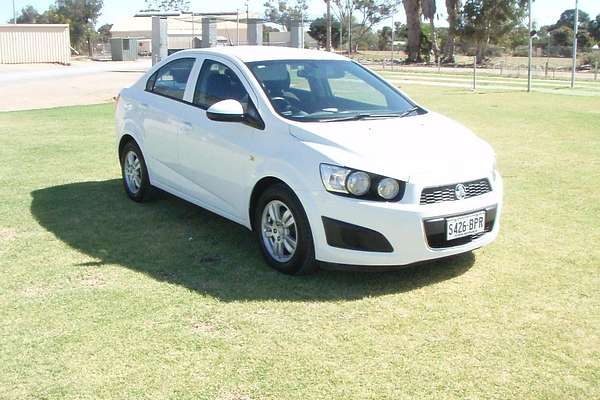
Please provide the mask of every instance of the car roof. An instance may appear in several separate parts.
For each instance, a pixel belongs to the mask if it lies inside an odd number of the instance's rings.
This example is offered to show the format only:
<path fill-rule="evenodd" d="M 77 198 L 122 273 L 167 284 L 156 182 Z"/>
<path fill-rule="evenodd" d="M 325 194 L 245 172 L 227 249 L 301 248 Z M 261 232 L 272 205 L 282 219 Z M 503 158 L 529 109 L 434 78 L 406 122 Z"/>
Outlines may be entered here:
<path fill-rule="evenodd" d="M 263 61 L 274 60 L 302 60 L 306 59 L 319 60 L 348 60 L 347 58 L 337 54 L 324 51 L 312 50 L 286 47 L 268 46 L 225 46 L 221 47 L 217 47 L 201 49 L 193 49 L 183 50 L 177 54 L 183 53 L 190 54 L 210 54 L 226 56 L 237 58 L 243 62 Z"/>

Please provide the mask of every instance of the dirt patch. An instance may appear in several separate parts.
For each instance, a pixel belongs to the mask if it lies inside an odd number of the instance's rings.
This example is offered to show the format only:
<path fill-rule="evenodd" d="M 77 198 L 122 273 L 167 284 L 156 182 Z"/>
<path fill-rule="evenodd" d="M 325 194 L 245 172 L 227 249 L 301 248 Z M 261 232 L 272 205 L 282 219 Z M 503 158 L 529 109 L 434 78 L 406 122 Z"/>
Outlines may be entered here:
<path fill-rule="evenodd" d="M 219 397 L 223 400 L 251 400 L 251 398 L 247 395 L 246 395 L 239 393 L 231 393 L 227 394 L 223 395 L 225 396 Z"/>
<path fill-rule="evenodd" d="M 82 286 L 94 288 L 104 287 L 106 284 L 104 277 L 101 273 L 97 272 L 92 273 L 81 276 L 79 282 Z"/>
<path fill-rule="evenodd" d="M 14 229 L 8 228 L 0 228 L 0 243 L 3 242 L 7 242 L 12 240 L 16 238 L 18 232 Z"/>
<path fill-rule="evenodd" d="M 20 292 L 22 296 L 29 299 L 42 298 L 47 296 L 50 291 L 49 288 L 41 286 L 32 286 L 25 288 Z"/>
<path fill-rule="evenodd" d="M 214 332 L 216 329 L 215 325 L 212 324 L 207 322 L 197 322 L 192 324 L 192 331 L 195 333 L 207 333 Z"/>

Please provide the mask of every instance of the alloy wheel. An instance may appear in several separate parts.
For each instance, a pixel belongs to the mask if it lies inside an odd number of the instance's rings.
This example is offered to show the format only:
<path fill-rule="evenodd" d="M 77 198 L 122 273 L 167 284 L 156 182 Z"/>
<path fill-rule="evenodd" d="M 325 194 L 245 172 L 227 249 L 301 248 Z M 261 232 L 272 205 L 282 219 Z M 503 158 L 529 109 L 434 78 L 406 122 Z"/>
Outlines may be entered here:
<path fill-rule="evenodd" d="M 296 252 L 298 237 L 296 222 L 292 213 L 286 204 L 279 200 L 271 200 L 263 209 L 261 221 L 261 236 L 265 247 L 270 256 L 277 261 L 284 263 L 290 260 Z"/>

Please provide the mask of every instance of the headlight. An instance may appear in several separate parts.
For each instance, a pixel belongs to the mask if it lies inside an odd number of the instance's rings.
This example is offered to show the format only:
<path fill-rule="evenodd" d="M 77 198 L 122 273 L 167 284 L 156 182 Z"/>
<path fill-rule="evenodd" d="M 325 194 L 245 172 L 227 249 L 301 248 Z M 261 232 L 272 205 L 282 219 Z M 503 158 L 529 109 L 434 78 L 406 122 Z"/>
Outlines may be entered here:
<path fill-rule="evenodd" d="M 321 164 L 320 167 L 321 177 L 324 185 L 327 190 L 333 192 L 348 193 L 345 185 L 347 176 L 352 171 L 346 168 L 345 168 L 327 164 Z"/>
<path fill-rule="evenodd" d="M 321 178 L 324 186 L 327 191 L 344 195 L 357 197 L 368 200 L 381 201 L 385 201 L 398 200 L 402 197 L 406 183 L 395 179 L 358 170 L 327 164 L 320 164 L 320 170 Z"/>
<path fill-rule="evenodd" d="M 361 196 L 365 194 L 369 191 L 371 182 L 369 175 L 365 172 L 361 171 L 351 172 L 347 179 L 346 186 L 350 193 L 357 196 Z"/>
<path fill-rule="evenodd" d="M 390 178 L 385 178 L 380 180 L 377 186 L 377 191 L 380 196 L 385 199 L 389 200 L 393 199 L 398 195 L 400 188 L 398 181 L 394 179 Z"/>

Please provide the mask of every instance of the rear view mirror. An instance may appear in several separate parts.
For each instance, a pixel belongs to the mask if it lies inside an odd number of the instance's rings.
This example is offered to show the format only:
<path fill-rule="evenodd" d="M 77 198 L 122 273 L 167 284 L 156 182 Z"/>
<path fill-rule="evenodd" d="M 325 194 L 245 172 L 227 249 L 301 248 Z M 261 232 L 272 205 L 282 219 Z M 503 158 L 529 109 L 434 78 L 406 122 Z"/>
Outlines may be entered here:
<path fill-rule="evenodd" d="M 332 65 L 326 65 L 321 67 L 315 67 L 307 66 L 298 70 L 296 74 L 298 77 L 308 79 L 312 78 L 321 79 L 339 79 L 344 77 L 347 72 L 343 69 L 337 68 Z"/>
<path fill-rule="evenodd" d="M 242 104 L 238 101 L 233 99 L 227 99 L 215 103 L 207 109 L 207 118 L 214 121 L 231 122 L 244 122 L 244 112 Z"/>

